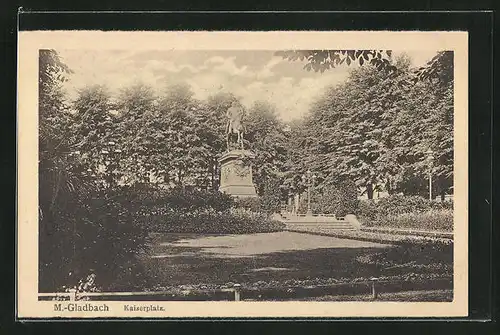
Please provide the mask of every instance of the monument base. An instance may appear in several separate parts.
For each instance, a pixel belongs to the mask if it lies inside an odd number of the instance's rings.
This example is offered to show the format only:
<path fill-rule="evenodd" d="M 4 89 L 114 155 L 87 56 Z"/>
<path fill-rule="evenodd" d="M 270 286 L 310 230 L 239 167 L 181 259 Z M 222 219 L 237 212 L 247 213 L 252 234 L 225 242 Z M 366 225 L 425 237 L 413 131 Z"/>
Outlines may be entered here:
<path fill-rule="evenodd" d="M 220 167 L 221 165 L 220 191 L 233 196 L 241 198 L 252 197 L 257 197 L 257 193 L 253 182 L 251 161 L 255 156 L 253 153 L 247 150 L 232 150 L 226 153 L 219 159 Z"/>

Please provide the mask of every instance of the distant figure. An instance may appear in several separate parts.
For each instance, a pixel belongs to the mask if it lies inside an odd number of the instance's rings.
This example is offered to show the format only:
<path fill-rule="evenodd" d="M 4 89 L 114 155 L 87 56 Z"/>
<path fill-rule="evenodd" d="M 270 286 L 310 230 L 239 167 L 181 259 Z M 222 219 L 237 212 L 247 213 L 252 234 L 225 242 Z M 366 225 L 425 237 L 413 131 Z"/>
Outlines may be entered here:
<path fill-rule="evenodd" d="M 243 132 L 244 130 L 242 120 L 243 122 L 244 112 L 243 108 L 239 106 L 237 102 L 233 102 L 230 108 L 228 108 L 226 115 L 228 119 L 226 129 L 226 135 L 227 149 L 230 150 L 230 139 L 232 134 L 237 134 L 237 143 L 243 151 Z"/>

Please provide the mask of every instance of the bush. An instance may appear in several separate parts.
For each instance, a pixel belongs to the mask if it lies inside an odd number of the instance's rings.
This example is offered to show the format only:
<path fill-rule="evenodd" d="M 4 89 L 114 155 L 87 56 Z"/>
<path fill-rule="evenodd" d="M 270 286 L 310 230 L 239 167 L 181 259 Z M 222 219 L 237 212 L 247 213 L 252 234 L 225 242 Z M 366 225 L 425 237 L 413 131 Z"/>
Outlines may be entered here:
<path fill-rule="evenodd" d="M 329 214 L 334 214 L 338 217 L 342 217 L 348 214 L 354 214 L 357 210 L 359 201 L 357 197 L 357 189 L 355 184 L 350 182 L 344 182 L 336 186 L 329 186 L 325 187 L 318 201 L 316 210 L 320 213 Z"/>
<path fill-rule="evenodd" d="M 129 208 L 138 214 L 145 215 L 160 215 L 172 211 L 186 212 L 211 209 L 217 211 L 226 211 L 236 206 L 235 199 L 229 195 L 218 191 L 203 190 L 187 187 L 178 187 L 170 189 L 160 189 L 154 188 L 148 185 L 135 185 L 137 186 L 127 187 Z"/>
<path fill-rule="evenodd" d="M 40 271 L 39 290 L 44 291 L 58 291 L 65 288 L 76 287 L 82 279 L 92 276 L 95 280 L 95 287 L 101 290 L 118 290 L 122 287 L 133 288 L 139 288 L 143 286 L 142 269 L 136 257 L 145 247 L 147 240 L 147 233 L 137 222 L 134 212 L 130 210 L 127 198 L 128 194 L 120 188 L 114 190 L 108 189 L 100 189 L 96 187 L 87 193 L 75 194 L 71 195 L 71 202 L 66 202 L 65 207 L 59 207 L 55 210 L 44 209 L 45 214 L 40 221 L 39 249 L 40 253 L 39 263 Z"/>
<path fill-rule="evenodd" d="M 453 203 L 449 202 L 437 202 L 429 200 L 419 196 L 413 196 L 393 195 L 388 197 L 375 200 L 369 200 L 361 201 L 359 205 L 359 213 L 360 219 L 366 226 L 385 226 L 395 228 L 410 228 L 426 230 L 436 230 L 451 231 L 453 228 Z"/>
<path fill-rule="evenodd" d="M 431 201 L 425 198 L 418 196 L 393 195 L 375 200 L 368 200 L 362 201 L 360 208 L 360 213 L 363 217 L 372 218 L 409 213 L 421 213 L 433 209 L 439 210 L 440 209 L 453 209 L 453 204 L 450 202 L 441 202 Z"/>
<path fill-rule="evenodd" d="M 253 198 L 247 197 L 243 198 L 241 198 L 235 199 L 235 205 L 237 208 L 241 208 L 251 212 L 257 213 L 262 211 L 260 198 L 256 197 Z"/>
<path fill-rule="evenodd" d="M 200 190 L 192 188 L 173 188 L 165 197 L 165 198 L 158 201 L 159 205 L 163 203 L 166 207 L 176 210 L 183 211 L 193 211 L 203 209 L 212 209 L 216 211 L 223 211 L 228 210 L 235 205 L 233 197 L 227 194 L 217 191 Z"/>
<path fill-rule="evenodd" d="M 205 211 L 185 212 L 176 212 L 172 211 L 164 215 L 152 215 L 144 218 L 145 225 L 148 227 L 148 230 L 160 233 L 189 233 L 212 234 L 233 234 L 262 233 L 282 231 L 285 226 L 281 222 L 270 220 L 267 214 L 254 213 L 243 210 L 236 210 L 221 212 L 210 210 Z"/>
<path fill-rule="evenodd" d="M 357 186 L 350 182 L 344 182 L 334 186 L 329 185 L 313 192 L 311 202 L 311 209 L 313 213 L 330 214 L 334 214 L 338 217 L 342 217 L 348 214 L 353 214 L 358 212 L 359 201 L 357 198 Z M 306 213 L 307 209 L 307 199 L 303 199 L 299 205 L 298 213 Z"/>
<path fill-rule="evenodd" d="M 405 229 L 412 228 L 416 228 L 424 230 L 453 231 L 453 211 L 449 210 L 431 210 L 423 213 L 406 213 L 395 216 L 389 216 L 384 219 L 386 220 L 379 222 L 385 226 L 393 228 L 401 228 Z"/>
<path fill-rule="evenodd" d="M 275 178 L 268 178 L 265 183 L 263 193 L 260 200 L 260 211 L 267 213 L 279 213 L 281 209 L 281 183 L 279 179 Z"/>

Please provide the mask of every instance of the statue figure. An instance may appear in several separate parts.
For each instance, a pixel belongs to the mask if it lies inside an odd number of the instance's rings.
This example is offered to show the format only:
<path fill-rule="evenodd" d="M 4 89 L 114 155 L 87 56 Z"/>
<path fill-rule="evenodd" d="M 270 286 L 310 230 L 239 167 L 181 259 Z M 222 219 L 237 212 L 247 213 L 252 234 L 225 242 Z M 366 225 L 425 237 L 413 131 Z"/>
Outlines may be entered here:
<path fill-rule="evenodd" d="M 230 139 L 232 134 L 237 134 L 237 143 L 239 147 L 243 150 L 243 136 L 244 128 L 242 123 L 244 115 L 244 110 L 237 102 L 233 102 L 230 108 L 229 107 L 226 114 L 228 121 L 227 119 L 226 134 L 227 150 L 230 150 Z"/>

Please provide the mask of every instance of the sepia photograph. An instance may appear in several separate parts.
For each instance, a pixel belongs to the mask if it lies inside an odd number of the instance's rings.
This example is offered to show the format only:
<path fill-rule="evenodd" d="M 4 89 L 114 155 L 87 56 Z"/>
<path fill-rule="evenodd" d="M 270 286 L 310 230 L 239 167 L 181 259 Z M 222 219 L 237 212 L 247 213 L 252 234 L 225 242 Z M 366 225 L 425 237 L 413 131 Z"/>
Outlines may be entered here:
<path fill-rule="evenodd" d="M 32 304 L 43 303 L 49 313 L 60 316 L 78 313 L 97 317 L 110 311 L 111 302 L 120 302 L 119 312 L 166 318 L 175 305 L 185 302 L 296 303 L 361 303 L 366 310 L 384 303 L 457 303 L 457 280 L 466 280 L 466 262 L 457 277 L 457 206 L 466 211 L 466 195 L 457 181 L 457 126 L 456 59 L 463 56 L 452 47 L 435 43 L 376 43 L 362 32 L 372 43 L 317 47 L 265 43 L 251 48 L 237 47 L 198 47 L 193 40 L 189 48 L 176 47 L 148 48 L 114 44 L 102 47 L 78 46 L 74 43 L 36 46 L 36 80 L 36 109 L 27 113 L 36 123 L 35 173 L 38 184 L 33 223 L 28 244 L 36 258 L 30 260 L 35 288 Z M 466 221 L 459 228 L 461 242 L 467 241 Z M 466 118 L 466 109 L 459 117 Z"/>

